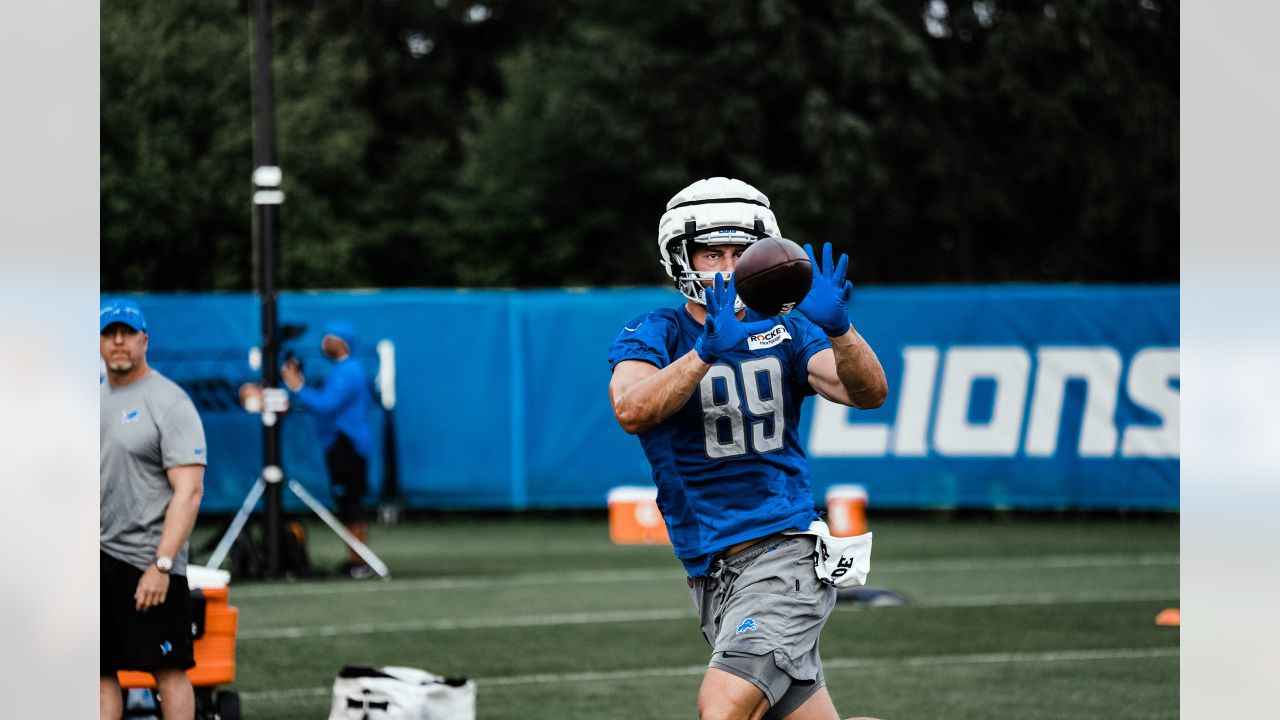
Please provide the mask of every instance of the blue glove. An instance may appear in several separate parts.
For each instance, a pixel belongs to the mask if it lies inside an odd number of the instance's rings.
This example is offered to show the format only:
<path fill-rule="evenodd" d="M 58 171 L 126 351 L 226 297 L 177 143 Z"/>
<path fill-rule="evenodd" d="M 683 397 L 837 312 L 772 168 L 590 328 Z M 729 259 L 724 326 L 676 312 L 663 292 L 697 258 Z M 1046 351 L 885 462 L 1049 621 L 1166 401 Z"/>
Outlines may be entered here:
<path fill-rule="evenodd" d="M 707 315 L 702 336 L 695 341 L 694 348 L 702 362 L 713 364 L 718 359 L 742 346 L 749 335 L 767 332 L 777 324 L 771 320 L 766 320 L 744 323 L 737 319 L 735 310 L 736 294 L 732 279 L 726 288 L 722 275 L 717 272 L 712 287 L 705 289 Z"/>
<path fill-rule="evenodd" d="M 805 244 L 804 248 L 811 262 L 813 274 L 812 285 L 807 295 L 798 308 L 803 315 L 820 328 L 831 338 L 845 334 L 850 328 L 847 305 L 852 293 L 852 283 L 845 280 L 848 258 L 846 254 L 841 255 L 838 263 L 833 266 L 832 245 L 828 241 L 823 247 L 823 262 L 820 268 L 810 244 Z"/>

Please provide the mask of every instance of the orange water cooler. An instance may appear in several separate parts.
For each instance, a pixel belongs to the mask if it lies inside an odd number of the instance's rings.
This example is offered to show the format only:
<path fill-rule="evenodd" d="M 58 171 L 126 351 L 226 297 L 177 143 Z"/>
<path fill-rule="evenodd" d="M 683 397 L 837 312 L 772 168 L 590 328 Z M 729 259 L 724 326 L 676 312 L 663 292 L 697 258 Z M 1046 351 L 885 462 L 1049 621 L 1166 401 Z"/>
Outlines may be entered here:
<path fill-rule="evenodd" d="M 866 489 L 859 485 L 846 484 L 830 486 L 826 495 L 827 523 L 833 537 L 849 537 L 864 534 L 868 529 L 866 516 L 867 494 Z"/>
<path fill-rule="evenodd" d="M 610 538 L 616 544 L 670 544 L 668 533 L 660 511 L 656 503 L 657 487 L 623 486 L 612 489 L 608 495 Z"/>
<path fill-rule="evenodd" d="M 195 692 L 198 718 L 218 718 L 222 720 L 237 720 L 241 717 L 238 693 L 226 690 L 216 691 L 216 687 L 231 683 L 235 677 L 235 645 L 238 622 L 238 609 L 229 605 L 228 572 L 188 565 L 188 579 L 192 600 L 193 632 L 195 636 L 193 647 L 195 666 L 187 671 Z M 157 686 L 151 673 L 131 671 L 119 671 L 118 678 L 122 689 L 153 689 Z"/>

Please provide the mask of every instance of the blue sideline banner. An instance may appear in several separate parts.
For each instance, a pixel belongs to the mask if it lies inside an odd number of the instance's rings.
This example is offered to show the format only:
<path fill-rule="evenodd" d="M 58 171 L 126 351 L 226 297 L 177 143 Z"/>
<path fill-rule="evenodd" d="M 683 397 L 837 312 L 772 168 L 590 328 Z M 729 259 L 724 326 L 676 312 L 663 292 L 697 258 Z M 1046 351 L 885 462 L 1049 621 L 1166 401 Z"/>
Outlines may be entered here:
<path fill-rule="evenodd" d="M 1179 505 L 1179 295 L 1177 287 L 975 286 L 856 289 L 851 317 L 885 366 L 891 392 L 883 408 L 857 411 L 814 398 L 806 402 L 801 436 L 812 462 L 814 492 L 819 504 L 831 484 L 858 483 L 867 488 L 873 508 L 1177 509 Z M 353 323 L 361 337 L 356 351 L 372 375 L 379 366 L 378 342 L 389 341 L 394 365 L 395 409 L 371 413 L 376 450 L 371 460 L 369 504 L 379 497 L 384 471 L 383 432 L 394 426 L 400 500 L 413 508 L 498 509 L 603 507 L 610 487 L 649 483 L 649 470 L 636 439 L 623 433 L 611 416 L 606 352 L 624 322 L 649 309 L 682 303 L 674 290 L 642 289 L 516 291 L 417 290 L 287 293 L 280 295 L 280 321 L 299 332 L 284 345 L 302 359 L 308 382 L 322 381 L 328 365 L 319 350 L 319 328 L 337 317 Z M 149 320 L 151 365 L 187 388 L 204 419 L 210 456 L 203 510 L 222 513 L 237 508 L 260 471 L 262 427 L 258 417 L 239 409 L 238 384 L 260 378 L 250 359 L 260 337 L 258 300 L 247 294 L 136 295 Z M 290 412 L 282 421 L 285 472 L 322 498 L 328 495 L 323 458 L 306 413 Z"/>

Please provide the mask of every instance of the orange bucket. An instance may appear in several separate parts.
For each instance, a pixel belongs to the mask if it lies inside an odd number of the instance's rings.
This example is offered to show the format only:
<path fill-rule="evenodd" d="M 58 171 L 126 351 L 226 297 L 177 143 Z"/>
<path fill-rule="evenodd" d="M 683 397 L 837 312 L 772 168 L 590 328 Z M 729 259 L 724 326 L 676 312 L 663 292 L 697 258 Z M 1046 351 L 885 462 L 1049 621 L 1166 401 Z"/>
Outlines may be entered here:
<path fill-rule="evenodd" d="M 833 536 L 840 537 L 849 537 L 864 534 L 868 531 L 866 516 L 867 493 L 864 487 L 857 485 L 833 485 L 828 490 L 826 497 L 827 516 L 826 521 Z"/>
<path fill-rule="evenodd" d="M 623 486 L 612 489 L 608 496 L 610 539 L 616 544 L 670 544 L 668 533 L 662 516 L 656 502 L 657 491 L 655 487 Z"/>

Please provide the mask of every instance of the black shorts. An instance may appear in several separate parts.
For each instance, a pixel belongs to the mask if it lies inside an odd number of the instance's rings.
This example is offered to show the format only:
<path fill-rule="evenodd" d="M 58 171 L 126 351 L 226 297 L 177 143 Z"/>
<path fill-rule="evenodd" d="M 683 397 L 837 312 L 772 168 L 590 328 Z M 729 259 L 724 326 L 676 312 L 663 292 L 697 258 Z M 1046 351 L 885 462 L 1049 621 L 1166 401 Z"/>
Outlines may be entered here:
<path fill-rule="evenodd" d="M 194 666 L 191 594 L 185 576 L 170 573 L 169 588 L 163 603 L 143 613 L 137 611 L 134 596 L 143 571 L 100 551 L 100 677 L 111 677 L 119 670 L 134 670 L 150 672 L 173 668 L 186 670 Z"/>
<path fill-rule="evenodd" d="M 326 462 L 330 479 L 330 489 L 336 503 L 338 519 L 346 525 L 363 522 L 363 500 L 366 490 L 367 460 L 357 452 L 352 442 L 346 435 L 339 433 L 335 442 L 326 451 Z"/>

